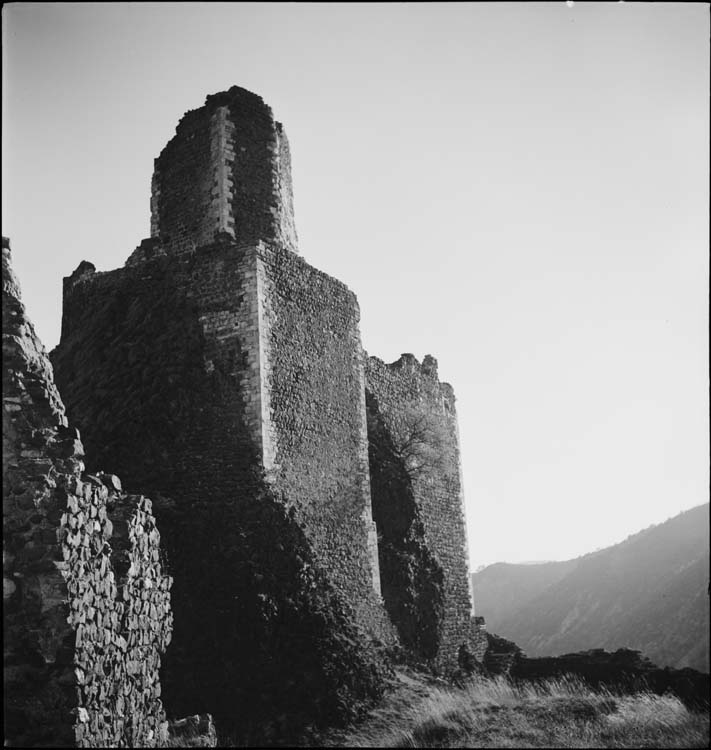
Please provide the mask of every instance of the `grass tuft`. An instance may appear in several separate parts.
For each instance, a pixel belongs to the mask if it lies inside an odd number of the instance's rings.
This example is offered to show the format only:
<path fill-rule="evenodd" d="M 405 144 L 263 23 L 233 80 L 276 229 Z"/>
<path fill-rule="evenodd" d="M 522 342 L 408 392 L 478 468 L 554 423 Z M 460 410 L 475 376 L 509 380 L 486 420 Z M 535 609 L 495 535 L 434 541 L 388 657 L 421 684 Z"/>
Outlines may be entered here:
<path fill-rule="evenodd" d="M 538 683 L 514 684 L 502 677 L 472 681 L 463 688 L 448 688 L 422 682 L 415 676 L 400 675 L 402 683 L 367 719 L 349 732 L 322 738 L 324 745 L 333 744 L 344 747 L 423 748 L 427 747 L 478 748 L 496 747 L 645 748 L 655 747 L 686 748 L 707 747 L 709 740 L 709 714 L 689 711 L 674 695 L 657 696 L 646 691 L 630 695 L 614 694 L 605 690 L 594 691 L 574 677 L 553 679 Z"/>

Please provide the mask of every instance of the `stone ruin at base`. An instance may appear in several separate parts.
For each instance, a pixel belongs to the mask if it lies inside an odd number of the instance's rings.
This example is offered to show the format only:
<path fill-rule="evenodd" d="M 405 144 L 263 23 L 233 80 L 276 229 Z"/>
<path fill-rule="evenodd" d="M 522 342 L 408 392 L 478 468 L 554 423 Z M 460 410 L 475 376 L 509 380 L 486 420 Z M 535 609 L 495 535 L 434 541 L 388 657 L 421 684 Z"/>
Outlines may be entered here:
<path fill-rule="evenodd" d="M 302 673 L 324 681 L 324 648 L 311 648 L 315 630 L 339 632 L 338 649 L 357 638 L 449 673 L 458 668 L 462 647 L 480 662 L 487 644 L 482 619 L 474 617 L 468 565 L 455 399 L 451 386 L 438 380 L 436 359 L 406 354 L 390 365 L 362 351 L 357 297 L 342 283 L 311 266 L 297 254 L 288 140 L 260 97 L 235 86 L 185 115 L 155 163 L 151 203 L 151 238 L 142 241 L 121 269 L 101 273 L 85 261 L 65 280 L 61 341 L 50 357 L 71 424 L 81 429 L 82 445 L 66 423 L 45 357 L 40 366 L 48 423 L 32 424 L 21 437 L 16 422 L 27 417 L 29 397 L 6 387 L 4 421 L 11 444 L 8 472 L 23 479 L 3 500 L 27 509 L 5 529 L 5 548 L 15 549 L 19 535 L 28 540 L 6 569 L 7 581 L 23 580 L 22 591 L 10 591 L 24 638 L 46 639 L 46 632 L 78 644 L 65 655 L 66 672 L 81 661 L 80 636 L 102 646 L 105 665 L 131 665 L 122 641 L 135 593 L 155 581 L 139 611 L 149 613 L 134 641 L 153 655 L 143 689 L 141 743 L 157 742 L 164 715 L 156 671 L 169 637 L 168 580 L 161 564 L 152 512 L 157 519 L 172 586 L 173 641 L 163 657 L 162 698 L 172 716 L 209 710 L 228 715 L 225 693 L 237 696 L 248 710 L 250 672 L 288 667 L 297 652 L 309 655 Z M 89 544 L 68 595 L 64 564 L 75 565 L 72 548 L 58 561 L 54 533 L 68 524 L 59 545 Z M 116 554 L 137 555 L 136 538 L 149 545 L 153 569 L 118 565 Z M 110 531 L 112 512 L 143 531 L 115 544 Z M 44 578 L 30 585 L 35 550 L 57 595 L 46 600 Z M 60 450 L 50 483 L 34 466 Z M 104 635 L 86 628 L 101 608 L 86 601 L 102 601 Z M 289 704 L 288 684 L 282 693 L 263 691 L 272 706 Z M 93 677 L 100 690 L 132 696 L 131 690 Z M 99 722 L 94 694 L 80 698 L 93 723 Z M 106 744 L 124 738 L 113 714 Z M 28 349 L 13 330 L 10 343 L 23 357 Z M 25 365 L 12 361 L 3 368 L 8 378 Z M 113 474 L 121 476 L 128 495 L 111 485 Z M 57 654 L 60 642 L 35 648 Z M 82 457 L 93 476 L 83 476 Z"/>
<path fill-rule="evenodd" d="M 162 705 L 159 677 L 160 658 L 170 640 L 172 624 L 169 595 L 171 581 L 162 567 L 158 533 L 149 498 L 124 493 L 118 476 L 84 472 L 84 451 L 76 429 L 68 425 L 63 404 L 53 381 L 51 365 L 21 302 L 18 284 L 10 266 L 10 246 L 3 237 L 2 264 L 3 302 L 3 419 L 4 723 L 6 746 L 83 746 L 152 745 L 166 740 L 168 726 Z"/>

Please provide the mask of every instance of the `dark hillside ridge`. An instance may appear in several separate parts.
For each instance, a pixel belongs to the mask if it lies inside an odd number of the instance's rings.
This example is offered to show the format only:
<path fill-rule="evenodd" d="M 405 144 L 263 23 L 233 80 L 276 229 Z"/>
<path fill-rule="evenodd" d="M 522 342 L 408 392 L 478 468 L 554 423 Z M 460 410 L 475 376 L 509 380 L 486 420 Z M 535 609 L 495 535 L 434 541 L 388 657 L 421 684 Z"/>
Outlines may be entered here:
<path fill-rule="evenodd" d="M 705 504 L 686 511 L 663 523 L 646 529 L 613 546 L 570 561 L 532 565 L 496 564 L 473 575 L 477 610 L 485 615 L 490 630 L 516 642 L 528 656 L 548 656 L 592 648 L 639 650 L 661 667 L 689 667 L 705 672 L 709 671 L 709 505 Z"/>
<path fill-rule="evenodd" d="M 690 668 L 677 669 L 666 667 L 661 669 L 638 651 L 623 648 L 613 652 L 597 649 L 551 657 L 528 658 L 515 643 L 494 634 L 487 634 L 488 647 L 484 662 L 485 671 L 490 675 L 506 675 L 517 683 L 538 682 L 554 679 L 577 679 L 595 690 L 602 689 L 621 694 L 629 694 L 647 691 L 660 695 L 670 693 L 676 696 L 691 710 L 709 710 L 710 683 L 709 675 Z"/>

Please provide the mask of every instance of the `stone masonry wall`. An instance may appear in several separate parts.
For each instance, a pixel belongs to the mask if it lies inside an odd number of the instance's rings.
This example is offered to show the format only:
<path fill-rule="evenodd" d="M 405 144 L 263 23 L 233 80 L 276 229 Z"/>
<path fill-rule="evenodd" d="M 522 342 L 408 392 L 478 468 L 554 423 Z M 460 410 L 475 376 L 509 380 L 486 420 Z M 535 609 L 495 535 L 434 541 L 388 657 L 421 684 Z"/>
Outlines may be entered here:
<path fill-rule="evenodd" d="M 261 407 L 259 400 L 258 335 L 256 325 L 256 272 L 254 256 L 232 244 L 216 243 L 197 253 L 165 254 L 106 273 L 94 273 L 92 264 L 83 264 L 65 282 L 62 340 L 51 356 L 72 420 L 83 427 L 87 466 L 104 466 L 124 476 L 128 490 L 144 489 L 154 497 L 174 580 L 172 593 L 175 624 L 172 644 L 165 661 L 163 688 L 165 701 L 172 717 L 210 710 L 224 727 L 224 713 L 219 702 L 235 698 L 233 681 L 242 681 L 228 641 L 220 643 L 216 633 L 236 629 L 233 606 L 241 582 L 229 573 L 234 555 L 241 553 L 233 510 L 255 494 L 261 435 Z M 216 571 L 221 567 L 227 582 L 220 581 Z"/>
<path fill-rule="evenodd" d="M 213 497 L 238 496 L 259 453 L 261 409 L 253 384 L 258 381 L 258 338 L 256 330 L 256 272 L 254 258 L 230 245 L 216 244 L 180 259 L 163 255 L 153 260 L 104 273 L 95 273 L 91 264 L 82 264 L 65 282 L 62 336 L 58 346 L 51 354 L 58 382 L 73 419 L 82 426 L 88 466 L 100 465 L 125 476 L 128 488 L 165 493 L 177 502 L 193 502 L 210 493 Z"/>
<path fill-rule="evenodd" d="M 229 728 L 254 722 L 260 743 L 296 725 L 347 713 L 358 696 L 378 693 L 382 682 L 370 658 L 379 641 L 393 647 L 399 640 L 416 656 L 441 669 L 454 669 L 463 643 L 478 655 L 477 629 L 472 625 L 454 398 L 450 386 L 438 383 L 435 360 L 406 358 L 390 366 L 363 356 L 358 328 L 359 310 L 355 296 L 343 285 L 297 257 L 289 147 L 284 131 L 260 97 L 234 86 L 184 116 L 155 163 L 151 202 L 151 238 L 142 241 L 121 269 L 101 274 L 85 261 L 65 280 L 62 336 L 51 358 L 71 418 L 83 431 L 87 465 L 123 475 L 129 491 L 151 493 L 175 580 L 172 592 L 176 628 L 164 668 L 164 699 L 172 715 L 211 710 L 215 713 L 222 741 L 236 739 Z M 437 439 L 431 446 L 421 442 L 414 454 L 403 452 L 403 429 L 421 417 Z M 350 664 L 348 686 L 337 687 L 338 663 Z"/>
<path fill-rule="evenodd" d="M 88 467 L 102 466 L 124 476 L 128 490 L 151 492 L 175 580 L 171 591 L 176 625 L 164 669 L 164 698 L 171 716 L 211 710 L 220 732 L 241 719 L 236 704 L 255 719 L 267 705 L 295 705 L 297 685 L 272 671 L 297 659 L 308 659 L 317 686 L 330 684 L 321 672 L 330 657 L 323 650 L 324 627 L 302 630 L 304 617 L 324 618 L 331 609 L 314 603 L 308 590 L 285 594 L 286 574 L 274 575 L 280 566 L 296 577 L 301 567 L 315 565 L 326 587 L 352 609 L 361 628 L 387 642 L 395 637 L 376 594 L 368 558 L 367 473 L 360 350 L 357 344 L 357 307 L 351 293 L 286 250 L 238 246 L 223 232 L 216 241 L 193 252 L 148 254 L 139 251 L 124 268 L 100 274 L 86 261 L 65 281 L 62 338 L 51 356 L 72 420 L 82 427 Z M 284 628 L 291 617 L 290 633 L 267 638 L 270 628 Z M 270 693 L 278 682 L 286 692 L 281 698 Z M 254 689 L 254 674 L 271 685 Z M 275 662 L 272 650 L 289 652 Z M 322 700 L 320 687 L 308 699 Z M 275 523 L 291 529 L 277 532 Z"/>
<path fill-rule="evenodd" d="M 414 558 L 422 572 L 419 587 L 441 588 L 441 606 L 432 593 L 409 616 L 403 602 L 395 603 L 400 609 L 400 629 L 407 626 L 407 617 L 421 617 L 426 621 L 417 623 L 417 630 L 428 625 L 427 620 L 437 620 L 438 648 L 432 660 L 438 668 L 449 672 L 458 665 L 458 649 L 463 643 L 479 659 L 483 658 L 484 640 L 472 620 L 472 609 L 456 415 L 452 387 L 438 381 L 436 360 L 428 355 L 421 364 L 411 355 L 404 355 L 389 366 L 373 356 L 366 361 L 366 387 L 369 410 L 369 426 L 379 425 L 380 434 L 371 436 L 371 474 L 380 478 L 373 486 L 373 513 L 377 523 L 382 515 L 386 519 L 394 497 L 387 487 L 399 487 L 394 496 L 402 501 L 403 493 L 411 492 L 416 508 L 409 510 L 413 520 L 399 529 L 391 523 L 392 534 L 409 535 L 417 555 L 406 554 L 406 546 L 398 540 L 384 538 L 383 543 L 390 541 L 401 556 L 401 566 L 411 565 Z M 381 569 L 388 568 L 388 574 L 398 575 L 398 563 L 383 558 L 381 552 Z M 382 460 L 386 443 L 390 454 L 388 474 L 383 476 Z M 424 543 L 426 553 L 414 545 L 418 538 Z M 388 607 L 385 576 L 383 571 L 383 589 Z"/>
<path fill-rule="evenodd" d="M 380 604 L 375 529 L 371 516 L 363 380 L 363 360 L 358 328 L 359 312 L 354 295 L 342 284 L 313 268 L 292 253 L 263 245 L 241 248 L 226 240 L 177 259 L 168 255 L 107 273 L 94 273 L 90 264 L 83 265 L 66 281 L 62 339 L 52 358 L 73 419 L 82 425 L 89 465 L 101 465 L 130 479 L 130 487 L 167 495 L 177 502 L 194 503 L 206 493 L 218 498 L 239 497 L 252 487 L 252 470 L 260 465 L 278 479 L 276 487 L 296 504 L 313 546 L 335 585 L 363 613 L 358 619 L 387 641 L 393 638 Z"/>
<path fill-rule="evenodd" d="M 161 570 L 159 539 L 147 498 L 124 495 L 117 476 L 83 474 L 83 450 L 77 430 L 69 427 L 48 360 L 21 303 L 19 286 L 11 268 L 9 247 L 3 242 L 3 444 L 4 710 L 6 743 L 15 746 L 152 746 L 165 740 L 166 726 L 158 677 L 160 658 L 170 639 L 171 622 L 169 591 L 171 581 Z"/>
<path fill-rule="evenodd" d="M 443 570 L 427 545 L 422 520 L 422 514 L 416 499 L 413 483 L 375 398 L 369 393 L 366 402 L 372 500 L 379 534 L 377 549 L 381 582 L 381 589 L 387 611 L 398 632 L 402 644 L 411 657 L 431 664 L 436 657 L 440 648 L 443 611 Z"/>
<path fill-rule="evenodd" d="M 259 263 L 264 391 L 268 403 L 264 414 L 269 451 L 265 450 L 265 463 L 269 455 L 276 484 L 297 505 L 299 516 L 304 522 L 315 550 L 334 585 L 355 605 L 360 623 L 386 640 L 392 640 L 393 632 L 382 611 L 375 525 L 372 520 L 363 380 L 363 356 L 360 342 L 358 305 L 354 294 L 343 284 L 319 271 L 289 251 L 262 245 L 259 249 Z"/>
<path fill-rule="evenodd" d="M 225 92 L 208 96 L 204 107 L 188 112 L 180 121 L 172 138 L 155 161 L 151 203 L 151 234 L 170 247 L 171 252 L 182 252 L 213 242 L 215 232 L 225 231 L 241 245 L 251 245 L 263 240 L 297 251 L 297 239 L 294 221 L 289 144 L 282 125 L 275 121 L 271 110 L 259 96 L 236 86 Z"/>

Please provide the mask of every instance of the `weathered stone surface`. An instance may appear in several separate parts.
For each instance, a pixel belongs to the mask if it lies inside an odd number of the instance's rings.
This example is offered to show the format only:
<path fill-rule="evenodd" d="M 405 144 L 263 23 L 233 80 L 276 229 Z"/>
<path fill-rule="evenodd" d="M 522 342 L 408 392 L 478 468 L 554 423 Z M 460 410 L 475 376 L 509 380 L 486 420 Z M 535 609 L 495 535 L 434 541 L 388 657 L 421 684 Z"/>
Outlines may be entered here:
<path fill-rule="evenodd" d="M 213 747 L 217 746 L 217 735 L 211 714 L 207 713 L 200 715 L 195 715 L 169 722 L 167 731 L 169 740 L 174 746 Z"/>
<path fill-rule="evenodd" d="M 294 571 L 314 563 L 358 625 L 387 645 L 396 637 L 377 595 L 377 572 L 369 546 L 373 527 L 370 510 L 362 364 L 355 297 L 341 284 L 312 268 L 292 253 L 263 245 L 241 248 L 225 237 L 190 256 L 163 256 L 114 271 L 65 282 L 64 335 L 52 358 L 74 422 L 81 425 L 89 466 L 103 466 L 121 476 L 130 492 L 141 488 L 155 497 L 171 497 L 172 508 L 155 503 L 175 579 L 172 592 L 176 622 L 173 646 L 166 656 L 165 701 L 178 716 L 190 710 L 210 710 L 226 732 L 225 713 L 235 722 L 234 699 L 256 716 L 249 672 L 231 666 L 260 653 L 263 645 L 249 645 L 254 602 L 246 592 L 253 573 L 268 581 L 282 560 L 293 559 Z M 271 524 L 282 523 L 298 528 L 290 542 L 287 529 L 263 538 L 252 535 L 251 525 L 258 522 L 255 504 L 273 508 Z M 286 665 L 318 648 L 321 627 L 312 622 L 313 631 L 285 657 Z M 244 628 L 237 643 L 226 635 L 203 642 L 205 620 L 212 621 L 217 632 L 226 634 Z M 321 607 L 305 601 L 292 614 L 297 621 Z M 240 614 L 222 603 L 225 598 L 249 610 Z M 265 557 L 259 547 L 282 545 Z M 293 601 L 296 590 L 287 595 L 282 587 L 277 595 Z M 259 558 L 246 567 L 251 549 Z M 261 484 L 261 471 L 266 472 L 267 490 Z M 200 695 L 205 702 L 195 705 L 192 695 Z M 290 507 L 294 515 L 278 521 Z"/>
<path fill-rule="evenodd" d="M 379 602 L 380 579 L 370 495 L 363 361 L 359 330 L 360 311 L 355 296 L 344 284 L 324 274 L 286 250 L 261 245 L 257 258 L 260 311 L 260 362 L 264 464 L 276 487 L 297 504 L 297 513 L 321 563 L 335 587 L 354 604 L 359 622 L 389 642 L 395 637 Z"/>
<path fill-rule="evenodd" d="M 362 695 L 377 695 L 380 678 L 369 649 L 401 643 L 417 657 L 447 672 L 455 669 L 462 644 L 481 658 L 482 628 L 471 620 L 456 424 L 451 388 L 438 382 L 434 358 L 420 364 L 412 357 L 389 367 L 364 358 L 360 339 L 358 303 L 351 290 L 296 256 L 288 146 L 283 130 L 259 97 L 237 87 L 207 98 L 205 106 L 187 113 L 154 165 L 151 236 L 135 250 L 121 269 L 99 274 L 85 261 L 65 280 L 62 337 L 51 356 L 72 423 L 81 427 L 88 468 L 101 467 L 122 477 L 128 491 L 153 495 L 174 579 L 175 634 L 165 665 L 165 701 L 173 715 L 210 710 L 219 724 L 263 721 L 259 741 L 281 737 L 301 723 L 343 718 Z M 422 417 L 438 439 L 403 453 L 401 426 Z M 106 492 L 122 490 L 106 476 L 98 483 Z M 339 664 L 348 666 L 347 686 L 339 685 Z"/>
<path fill-rule="evenodd" d="M 371 489 L 374 519 L 382 535 L 380 550 L 381 583 L 386 606 L 404 641 L 420 656 L 445 671 L 457 669 L 459 649 L 464 643 L 478 661 L 482 659 L 486 646 L 481 629 L 483 622 L 473 621 L 458 434 L 453 389 L 438 380 L 436 360 L 428 354 L 421 365 L 412 354 L 403 354 L 399 360 L 388 365 L 373 356 L 366 360 L 366 392 L 370 446 Z"/>
<path fill-rule="evenodd" d="M 172 622 L 169 595 L 170 580 L 161 572 L 159 538 L 147 498 L 122 495 L 118 477 L 83 474 L 83 451 L 77 430 L 67 426 L 64 408 L 53 380 L 52 368 L 21 303 L 19 285 L 11 269 L 9 246 L 3 248 L 3 479 L 5 743 L 15 746 L 152 746 L 161 741 L 159 729 L 164 719 L 158 675 L 161 654 L 169 642 Z M 118 557 L 128 562 L 119 573 Z M 124 519 L 123 527 L 111 520 Z"/>
<path fill-rule="evenodd" d="M 264 240 L 297 251 L 297 238 L 294 223 L 289 144 L 282 125 L 274 120 L 271 110 L 260 97 L 235 85 L 227 91 L 208 96 L 203 107 L 186 113 L 176 128 L 176 133 L 155 161 L 151 203 L 151 236 L 162 243 L 165 252 L 172 254 L 190 250 L 213 242 L 216 232 L 224 233 L 245 246 Z M 157 252 L 155 244 L 141 246 L 130 262 Z"/>

